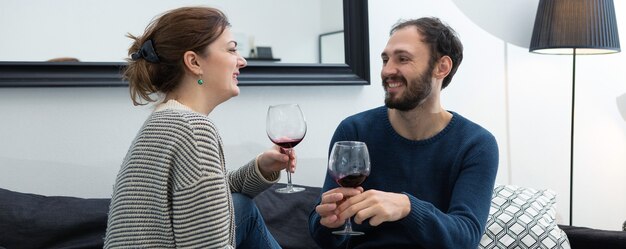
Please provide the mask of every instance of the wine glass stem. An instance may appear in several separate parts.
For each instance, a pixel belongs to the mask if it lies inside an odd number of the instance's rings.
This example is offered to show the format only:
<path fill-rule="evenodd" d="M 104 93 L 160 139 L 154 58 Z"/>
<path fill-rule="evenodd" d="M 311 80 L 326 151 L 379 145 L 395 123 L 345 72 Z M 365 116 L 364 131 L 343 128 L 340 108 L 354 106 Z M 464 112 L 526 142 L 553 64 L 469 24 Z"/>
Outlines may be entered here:
<path fill-rule="evenodd" d="M 285 149 L 286 152 L 288 156 L 287 166 L 285 170 L 286 170 L 287 176 L 287 180 L 288 180 L 287 184 L 287 188 L 290 189 L 293 187 L 292 182 L 291 172 L 290 170 L 291 160 L 291 156 L 292 150 L 290 149 Z"/>
<path fill-rule="evenodd" d="M 351 218 L 348 218 L 345 223 L 345 226 L 344 231 L 348 232 L 352 232 L 353 231 L 352 227 Z"/>

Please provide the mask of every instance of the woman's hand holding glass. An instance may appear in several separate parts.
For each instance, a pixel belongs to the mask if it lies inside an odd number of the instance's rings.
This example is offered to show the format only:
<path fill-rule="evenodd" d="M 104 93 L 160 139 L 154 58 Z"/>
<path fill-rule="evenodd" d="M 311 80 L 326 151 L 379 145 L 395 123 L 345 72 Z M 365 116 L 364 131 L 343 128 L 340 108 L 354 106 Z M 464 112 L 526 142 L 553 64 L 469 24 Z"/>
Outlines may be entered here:
<path fill-rule="evenodd" d="M 282 170 L 287 168 L 289 162 L 289 172 L 295 172 L 296 164 L 296 154 L 294 150 L 290 153 L 286 154 L 280 146 L 274 145 L 272 148 L 264 152 L 257 156 L 257 162 L 259 169 L 263 176 L 267 179 L 275 172 L 278 172 Z"/>

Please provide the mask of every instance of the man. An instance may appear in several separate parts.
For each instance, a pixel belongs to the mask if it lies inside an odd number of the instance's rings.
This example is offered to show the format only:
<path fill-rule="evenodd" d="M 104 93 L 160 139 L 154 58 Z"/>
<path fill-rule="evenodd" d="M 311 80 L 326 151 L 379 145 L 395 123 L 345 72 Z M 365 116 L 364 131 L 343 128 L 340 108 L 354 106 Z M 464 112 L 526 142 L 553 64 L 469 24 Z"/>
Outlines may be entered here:
<path fill-rule="evenodd" d="M 494 137 L 485 129 L 454 112 L 445 110 L 440 103 L 440 91 L 448 85 L 462 60 L 462 45 L 452 29 L 436 18 L 422 18 L 398 23 L 392 28 L 389 40 L 382 54 L 383 67 L 381 73 L 382 83 L 385 90 L 385 106 L 380 107 L 351 116 L 341 122 L 332 138 L 331 147 L 335 141 L 349 140 L 364 141 L 368 146 L 371 162 L 371 172 L 360 188 L 342 188 L 327 174 L 319 204 L 310 215 L 309 228 L 312 236 L 322 248 L 476 248 L 484 231 L 498 164 L 498 148 Z M 331 231 L 340 230 L 350 216 L 354 221 L 353 230 L 364 232 L 361 236 L 332 235 Z"/>

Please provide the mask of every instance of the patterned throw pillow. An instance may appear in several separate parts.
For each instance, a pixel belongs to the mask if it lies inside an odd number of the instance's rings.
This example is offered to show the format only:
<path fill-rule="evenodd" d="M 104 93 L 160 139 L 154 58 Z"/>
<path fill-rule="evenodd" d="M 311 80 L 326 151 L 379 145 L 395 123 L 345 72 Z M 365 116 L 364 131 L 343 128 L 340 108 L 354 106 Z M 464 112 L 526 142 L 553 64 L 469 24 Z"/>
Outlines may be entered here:
<path fill-rule="evenodd" d="M 556 212 L 555 208 L 556 198 L 556 194 L 550 190 L 540 190 L 510 185 L 495 186 L 485 232 L 479 244 L 479 248 L 562 248 L 569 249 L 570 247 L 566 234 L 557 226 L 555 218 Z"/>

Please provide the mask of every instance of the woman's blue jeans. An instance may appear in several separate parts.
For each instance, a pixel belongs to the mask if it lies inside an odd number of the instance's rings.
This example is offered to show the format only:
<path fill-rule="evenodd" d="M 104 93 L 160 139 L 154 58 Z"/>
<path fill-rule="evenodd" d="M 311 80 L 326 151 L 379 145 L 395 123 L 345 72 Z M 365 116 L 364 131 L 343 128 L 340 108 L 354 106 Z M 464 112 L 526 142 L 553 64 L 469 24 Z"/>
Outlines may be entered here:
<path fill-rule="evenodd" d="M 240 193 L 232 193 L 233 201 L 235 210 L 236 240 L 236 248 L 240 249 L 253 248 L 268 248 L 272 249 L 277 248 L 281 248 L 280 246 L 270 233 L 265 224 L 262 216 L 260 212 L 252 199 Z"/>

